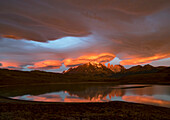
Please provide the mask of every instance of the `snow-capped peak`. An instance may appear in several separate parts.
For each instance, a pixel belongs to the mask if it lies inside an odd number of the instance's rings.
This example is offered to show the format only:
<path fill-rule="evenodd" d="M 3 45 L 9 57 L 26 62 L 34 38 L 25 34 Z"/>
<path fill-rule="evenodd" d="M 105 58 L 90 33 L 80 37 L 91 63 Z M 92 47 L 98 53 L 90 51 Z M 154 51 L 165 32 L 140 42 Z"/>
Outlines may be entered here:
<path fill-rule="evenodd" d="M 90 64 L 98 68 L 102 67 L 102 64 L 95 61 L 93 62 L 89 62 L 88 65 L 90 65 Z"/>

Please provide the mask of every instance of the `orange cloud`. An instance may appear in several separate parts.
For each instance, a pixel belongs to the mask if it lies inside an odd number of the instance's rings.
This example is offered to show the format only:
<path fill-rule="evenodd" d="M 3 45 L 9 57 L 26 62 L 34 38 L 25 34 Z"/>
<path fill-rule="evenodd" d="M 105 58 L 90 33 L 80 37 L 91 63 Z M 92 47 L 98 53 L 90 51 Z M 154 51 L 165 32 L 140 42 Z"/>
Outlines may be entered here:
<path fill-rule="evenodd" d="M 123 96 L 122 99 L 126 101 L 139 103 L 150 104 L 156 105 L 163 106 L 167 107 L 168 105 L 170 108 L 170 101 L 160 100 L 156 99 L 152 97 L 144 96 Z"/>
<path fill-rule="evenodd" d="M 170 55 L 169 54 L 167 55 L 155 55 L 150 57 L 138 58 L 134 58 L 126 60 L 123 60 L 119 63 L 122 65 L 135 65 L 142 64 L 151 63 L 153 61 L 165 58 L 169 57 Z"/>
<path fill-rule="evenodd" d="M 20 68 L 20 64 L 17 62 L 12 62 L 4 61 L 0 61 L 1 65 L 0 67 L 4 68 L 13 69 Z"/>
<path fill-rule="evenodd" d="M 87 62 L 92 62 L 105 63 L 110 61 L 114 59 L 115 57 L 116 56 L 110 53 L 101 53 L 103 54 L 95 55 L 91 55 L 81 56 L 75 59 L 69 58 L 70 59 L 66 59 L 63 61 L 65 66 L 69 67 L 76 66 L 82 64 L 89 63 Z"/>
<path fill-rule="evenodd" d="M 58 60 L 44 60 L 46 61 L 41 61 L 34 64 L 33 66 L 30 66 L 27 68 L 32 69 L 42 69 L 46 70 L 51 69 L 56 69 L 60 68 L 60 67 L 62 64 L 62 62 Z"/>

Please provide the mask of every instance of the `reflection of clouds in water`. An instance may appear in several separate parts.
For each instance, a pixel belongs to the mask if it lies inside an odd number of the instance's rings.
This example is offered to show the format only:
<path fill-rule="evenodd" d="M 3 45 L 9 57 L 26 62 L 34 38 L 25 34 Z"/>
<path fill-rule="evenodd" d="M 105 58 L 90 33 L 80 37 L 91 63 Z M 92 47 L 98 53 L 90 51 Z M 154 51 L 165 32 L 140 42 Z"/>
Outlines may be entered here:
<path fill-rule="evenodd" d="M 154 88 L 154 92 L 159 95 L 166 95 L 166 94 L 170 95 L 170 86 L 168 85 L 154 85 L 153 88 Z M 162 88 L 163 88 L 163 89 L 162 90 Z"/>
<path fill-rule="evenodd" d="M 63 99 L 67 96 L 68 96 L 70 95 L 66 92 L 68 91 L 61 91 L 57 92 L 47 93 L 47 95 L 58 95 Z"/>
<path fill-rule="evenodd" d="M 36 96 L 32 95 L 28 95 L 13 97 L 13 99 L 29 100 L 34 101 L 52 102 L 100 102 L 117 101 L 123 101 L 132 102 L 148 104 L 157 105 L 159 106 L 170 107 L 170 101 L 163 100 L 157 99 L 153 97 L 149 96 L 127 96 L 125 95 L 121 97 L 122 96 L 110 96 L 113 94 L 108 94 L 108 95 L 104 97 L 98 96 L 98 98 L 96 97 L 91 98 L 87 99 L 81 98 L 77 96 L 65 96 L 64 100 L 60 95 L 55 95 L 54 93 L 50 93 L 48 94 L 44 94 Z"/>
<path fill-rule="evenodd" d="M 121 98 L 125 101 L 130 102 L 142 103 L 147 104 L 158 105 L 159 106 L 170 107 L 170 101 L 161 100 L 159 99 L 155 99 L 154 97 L 146 96 L 124 96 Z"/>
<path fill-rule="evenodd" d="M 61 102 L 64 100 L 58 95 L 51 95 L 43 94 L 45 95 L 40 95 L 36 96 L 32 95 L 27 95 L 21 96 L 13 97 L 13 99 L 29 100 L 33 101 L 37 101 L 50 102 Z"/>
<path fill-rule="evenodd" d="M 149 95 L 149 96 L 154 94 L 154 92 L 153 87 L 147 87 L 143 88 L 138 88 L 132 89 L 128 89 L 125 91 L 129 94 L 127 95 Z"/>
<path fill-rule="evenodd" d="M 10 98 L 14 99 L 27 100 L 29 100 L 34 101 L 32 100 L 34 99 L 27 97 L 31 95 L 25 95 L 21 96 L 12 97 Z"/>
<path fill-rule="evenodd" d="M 90 87 L 83 90 L 73 91 L 62 91 L 49 93 L 37 95 L 25 95 L 21 96 L 13 97 L 13 99 L 17 99 L 35 101 L 54 102 L 99 102 L 118 101 L 123 101 L 140 103 L 157 105 L 166 107 L 170 107 L 170 96 L 168 93 L 169 88 L 166 86 L 158 86 L 153 85 L 153 86 L 141 88 L 136 88 L 122 89 L 118 87 L 117 86 L 113 88 L 109 87 L 108 88 L 98 87 Z M 156 88 L 163 89 L 159 91 L 163 92 L 161 93 L 163 94 L 157 94 L 157 90 Z M 128 86 L 123 86 L 126 87 Z M 165 91 L 164 89 L 165 87 Z"/>
<path fill-rule="evenodd" d="M 141 88 L 127 89 L 126 90 L 126 95 L 143 95 L 141 96 L 145 95 L 150 96 L 154 96 L 155 94 L 158 95 L 163 96 L 164 95 L 168 95 L 169 97 L 170 91 L 170 87 L 167 85 L 152 85 L 147 87 Z M 169 98 L 165 99 L 168 100 L 168 99 Z M 161 96 L 160 98 L 162 98 Z"/>
<path fill-rule="evenodd" d="M 113 97 L 109 95 L 108 94 L 107 99 L 110 101 L 123 101 L 122 98 L 123 97 L 118 96 L 120 97 L 115 96 Z"/>
<path fill-rule="evenodd" d="M 64 99 L 64 102 L 108 102 L 108 100 L 104 100 L 99 98 L 97 99 L 98 98 L 87 99 L 76 97 L 70 96 L 72 97 L 68 96 Z"/>
<path fill-rule="evenodd" d="M 152 96 L 156 99 L 166 100 L 170 100 L 170 95 L 156 95 L 158 94 Z"/>

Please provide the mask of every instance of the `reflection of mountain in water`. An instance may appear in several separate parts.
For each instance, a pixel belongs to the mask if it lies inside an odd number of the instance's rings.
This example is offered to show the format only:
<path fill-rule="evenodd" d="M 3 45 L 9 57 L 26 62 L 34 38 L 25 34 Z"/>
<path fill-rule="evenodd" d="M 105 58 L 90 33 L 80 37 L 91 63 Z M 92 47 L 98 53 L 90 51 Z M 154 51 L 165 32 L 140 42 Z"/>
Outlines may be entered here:
<path fill-rule="evenodd" d="M 92 84 L 94 85 L 87 85 L 85 86 L 81 84 L 78 85 L 80 86 L 76 85 L 78 89 L 72 88 L 74 89 L 70 89 L 75 85 L 70 85 L 65 88 L 62 88 L 62 90 L 56 91 L 34 95 L 30 93 L 27 90 L 27 94 L 25 94 L 21 96 L 11 97 L 14 99 L 18 99 L 35 101 L 54 102 L 105 102 L 118 100 L 119 101 L 124 101 L 141 103 L 148 104 L 170 107 L 170 103 L 169 98 L 170 100 L 169 90 L 170 90 L 169 86 L 153 85 L 154 86 L 130 85 L 121 85 L 117 86 L 113 85 L 101 85 L 103 84 L 98 85 Z"/>
<path fill-rule="evenodd" d="M 4 96 L 20 96 L 28 94 L 33 95 L 40 95 L 53 92 L 67 91 L 67 93 L 71 96 L 77 96 L 84 99 L 90 100 L 105 99 L 108 95 L 108 98 L 120 97 L 126 94 L 127 92 L 132 94 L 139 95 L 150 95 L 154 94 L 155 89 L 152 87 L 146 87 L 145 89 L 141 88 L 137 88 L 126 89 L 130 87 L 128 85 L 128 87 L 124 85 L 120 86 L 116 86 L 112 84 L 108 83 L 104 83 L 100 84 L 59 84 L 49 85 L 31 86 L 11 87 L 6 89 L 4 88 L 0 88 L 0 94 Z M 133 87 L 139 87 L 134 85 L 133 85 Z M 138 86 L 140 87 L 142 85 Z M 166 91 L 168 91 L 167 89 Z"/>
<path fill-rule="evenodd" d="M 125 90 L 124 89 L 120 89 L 106 88 L 100 87 L 97 87 L 93 88 L 89 88 L 83 91 L 68 91 L 69 95 L 74 96 L 78 96 L 78 97 L 90 100 L 96 100 L 94 101 L 104 99 L 104 101 L 109 94 L 109 96 L 110 100 L 112 96 L 113 97 L 117 96 L 115 97 L 120 97 L 124 95 L 125 94 Z"/>
<path fill-rule="evenodd" d="M 111 97 L 116 97 L 114 96 L 119 97 L 123 97 L 121 96 L 125 95 L 125 90 L 123 89 L 114 89 L 110 92 L 112 93 L 109 93 L 109 97 L 111 100 Z"/>
<path fill-rule="evenodd" d="M 51 85 L 27 86 L 20 86 L 5 88 L 0 88 L 0 93 L 1 95 L 9 97 L 14 96 L 31 95 L 40 95 L 48 93 L 64 91 L 68 91 L 66 92 L 73 96 L 77 96 L 84 99 L 90 100 L 105 99 L 107 96 L 107 100 L 109 98 L 120 97 L 128 93 L 128 94 L 135 95 L 146 95 L 151 96 L 156 93 L 158 94 L 162 94 L 166 93 L 169 94 L 170 89 L 163 90 L 157 86 L 156 89 L 153 85 L 153 87 L 149 87 L 141 88 L 142 85 L 138 86 L 132 85 L 132 87 L 127 85 L 122 85 L 116 86 L 113 84 L 108 83 L 96 84 L 87 84 L 83 83 L 85 84 L 55 84 Z"/>
<path fill-rule="evenodd" d="M 83 91 L 68 91 L 68 92 L 71 96 L 74 95 L 78 96 L 78 97 L 90 100 L 95 99 L 101 99 L 105 97 L 106 95 L 107 97 L 107 94 L 111 92 L 111 89 L 98 87 L 99 88 L 89 88 Z"/>

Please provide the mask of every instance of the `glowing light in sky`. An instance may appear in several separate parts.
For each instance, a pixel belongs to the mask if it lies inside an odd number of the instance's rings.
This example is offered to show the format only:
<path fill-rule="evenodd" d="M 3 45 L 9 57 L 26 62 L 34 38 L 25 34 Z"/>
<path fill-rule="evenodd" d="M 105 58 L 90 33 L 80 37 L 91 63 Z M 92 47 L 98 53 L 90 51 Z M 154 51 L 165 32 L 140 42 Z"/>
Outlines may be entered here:
<path fill-rule="evenodd" d="M 75 49 L 80 48 L 84 48 L 90 45 L 92 42 L 90 42 L 91 36 L 88 36 L 84 37 L 65 37 L 52 41 L 45 42 L 41 42 L 31 41 L 31 43 L 33 43 L 35 45 L 51 49 L 62 50 Z M 30 43 L 30 41 L 25 41 L 28 42 Z"/>
<path fill-rule="evenodd" d="M 115 57 L 116 56 L 110 53 L 103 53 L 98 55 L 97 54 L 93 55 L 95 54 L 92 55 L 92 54 L 81 56 L 75 59 L 69 58 L 64 60 L 65 67 L 66 66 L 76 66 L 82 64 L 89 63 L 87 62 L 92 62 L 105 63 L 110 61 L 114 59 Z"/>
<path fill-rule="evenodd" d="M 128 60 L 124 60 L 119 63 L 122 65 L 133 65 L 144 64 L 149 63 L 155 60 L 162 59 L 167 57 L 170 56 L 168 53 L 168 55 L 164 54 L 166 55 L 155 55 L 151 57 L 137 58 L 132 59 Z"/>
<path fill-rule="evenodd" d="M 57 60 L 44 60 L 46 61 L 41 61 L 34 64 L 34 66 L 30 66 L 27 68 L 32 69 L 55 69 L 60 68 L 62 62 Z"/>

